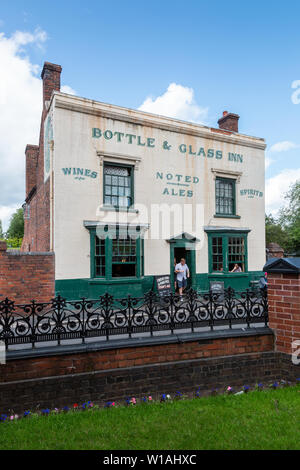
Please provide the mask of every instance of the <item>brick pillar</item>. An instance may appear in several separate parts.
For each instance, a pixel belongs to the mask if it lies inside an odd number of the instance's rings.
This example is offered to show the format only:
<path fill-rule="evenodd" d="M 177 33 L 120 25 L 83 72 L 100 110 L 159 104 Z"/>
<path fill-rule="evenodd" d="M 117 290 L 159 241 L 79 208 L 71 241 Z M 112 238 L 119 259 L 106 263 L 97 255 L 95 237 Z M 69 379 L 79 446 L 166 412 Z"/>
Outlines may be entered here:
<path fill-rule="evenodd" d="M 53 91 L 60 91 L 60 77 L 62 69 L 61 65 L 53 64 L 45 61 L 41 76 L 43 83 L 43 100 L 44 106 L 47 101 L 50 101 L 51 96 Z"/>
<path fill-rule="evenodd" d="M 284 258 L 276 260 L 271 260 L 265 265 L 264 269 L 268 274 L 268 293 L 269 315 L 269 327 L 274 330 L 275 336 L 275 350 L 282 353 L 293 354 L 292 342 L 296 340 L 300 340 L 300 258 Z"/>
<path fill-rule="evenodd" d="M 36 186 L 37 182 L 37 163 L 38 157 L 39 147 L 35 145 L 27 145 L 25 150 L 26 162 L 26 199 L 29 195 L 31 190 Z"/>
<path fill-rule="evenodd" d="M 6 252 L 7 248 L 7 245 L 5 241 L 0 241 L 0 252 Z"/>

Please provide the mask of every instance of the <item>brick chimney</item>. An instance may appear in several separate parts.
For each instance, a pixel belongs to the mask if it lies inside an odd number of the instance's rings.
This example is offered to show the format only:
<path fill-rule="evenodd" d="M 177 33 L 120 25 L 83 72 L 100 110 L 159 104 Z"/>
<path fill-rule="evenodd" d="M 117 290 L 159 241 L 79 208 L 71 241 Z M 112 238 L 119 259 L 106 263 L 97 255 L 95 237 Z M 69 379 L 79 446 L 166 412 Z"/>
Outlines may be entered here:
<path fill-rule="evenodd" d="M 62 69 L 61 65 L 53 64 L 45 61 L 41 76 L 43 83 L 43 106 L 45 110 L 45 103 L 51 99 L 52 93 L 54 91 L 60 91 L 60 77 Z"/>
<path fill-rule="evenodd" d="M 37 183 L 37 164 L 39 149 L 39 147 L 35 145 L 27 145 L 25 150 L 26 162 L 26 198 Z"/>
<path fill-rule="evenodd" d="M 228 113 L 228 111 L 224 111 L 222 117 L 218 120 L 219 128 L 221 129 L 228 130 L 234 132 L 238 132 L 238 121 L 240 117 L 239 115 L 231 113 Z"/>

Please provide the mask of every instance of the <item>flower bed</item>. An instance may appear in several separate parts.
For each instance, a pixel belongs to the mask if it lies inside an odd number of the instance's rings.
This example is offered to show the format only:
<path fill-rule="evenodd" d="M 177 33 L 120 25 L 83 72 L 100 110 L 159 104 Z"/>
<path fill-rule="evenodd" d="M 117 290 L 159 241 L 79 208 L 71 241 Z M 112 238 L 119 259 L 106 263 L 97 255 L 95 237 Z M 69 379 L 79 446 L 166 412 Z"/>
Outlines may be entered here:
<path fill-rule="evenodd" d="M 91 401 L 88 401 L 81 404 L 75 403 L 70 407 L 66 405 L 62 409 L 56 408 L 52 409 L 46 408 L 39 410 L 38 407 L 35 411 L 25 410 L 23 414 L 19 415 L 14 413 L 12 409 L 9 414 L 4 413 L 0 414 L 0 423 L 6 423 L 22 419 L 27 419 L 34 415 L 35 416 L 48 416 L 51 414 L 63 413 L 82 412 L 89 410 L 95 410 L 100 408 L 102 406 Z M 191 394 L 186 395 L 179 391 L 172 395 L 168 394 L 163 394 L 155 399 L 150 395 L 139 398 L 133 396 L 125 398 L 125 403 L 123 403 L 112 401 L 107 401 L 102 407 L 107 408 L 111 408 L 123 406 L 135 406 L 139 404 L 150 404 L 156 401 L 158 401 L 162 403 L 170 401 L 182 400 L 186 398 L 191 398 L 198 399 L 204 396 L 201 392 L 201 387 L 198 387 L 196 391 Z M 258 383 L 252 390 L 260 391 L 268 389 L 276 390 L 277 389 L 294 385 L 291 381 L 280 380 L 268 384 Z M 238 395 L 245 394 L 251 392 L 250 386 L 244 385 L 241 390 L 236 390 L 230 386 L 226 387 L 225 390 L 218 390 L 217 388 L 213 388 L 210 393 L 213 397 L 219 394 Z M 299 377 L 295 383 L 300 384 L 300 379 Z"/>

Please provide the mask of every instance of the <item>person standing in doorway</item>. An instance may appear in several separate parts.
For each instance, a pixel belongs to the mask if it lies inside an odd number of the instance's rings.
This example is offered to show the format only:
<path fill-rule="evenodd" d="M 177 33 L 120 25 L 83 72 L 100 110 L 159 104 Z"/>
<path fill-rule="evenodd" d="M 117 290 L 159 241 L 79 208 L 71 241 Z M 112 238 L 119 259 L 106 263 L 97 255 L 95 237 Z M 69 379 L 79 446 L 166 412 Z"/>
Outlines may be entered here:
<path fill-rule="evenodd" d="M 190 276 L 189 268 L 188 267 L 184 258 L 181 258 L 180 263 L 177 264 L 175 268 L 176 277 L 179 290 L 180 298 L 182 301 L 182 296 L 183 292 L 187 285 L 187 280 Z"/>

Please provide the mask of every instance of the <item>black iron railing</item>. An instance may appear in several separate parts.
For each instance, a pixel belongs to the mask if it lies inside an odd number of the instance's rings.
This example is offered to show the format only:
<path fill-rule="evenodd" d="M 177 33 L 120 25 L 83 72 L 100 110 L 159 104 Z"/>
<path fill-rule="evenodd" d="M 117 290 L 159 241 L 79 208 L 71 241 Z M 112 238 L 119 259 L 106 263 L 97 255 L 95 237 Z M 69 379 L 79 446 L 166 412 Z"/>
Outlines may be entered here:
<path fill-rule="evenodd" d="M 108 293 L 94 300 L 83 298 L 76 301 L 69 301 L 59 296 L 46 303 L 39 303 L 34 300 L 30 303 L 19 305 L 6 298 L 0 302 L 0 341 L 4 342 L 7 350 L 16 345 L 27 345 L 33 348 L 39 343 L 57 345 L 79 342 L 85 342 L 94 338 L 106 340 L 121 338 L 146 337 L 157 335 L 193 332 L 226 328 L 231 328 L 236 324 L 243 324 L 249 328 L 254 324 L 261 323 L 267 325 L 268 319 L 267 289 L 249 290 L 242 292 L 235 292 L 231 287 L 219 293 L 210 292 L 204 293 L 198 293 L 194 290 L 190 290 L 181 298 L 177 295 L 172 294 L 162 297 L 151 291 L 140 298 L 135 298 L 130 295 L 126 298 L 116 299 Z"/>

